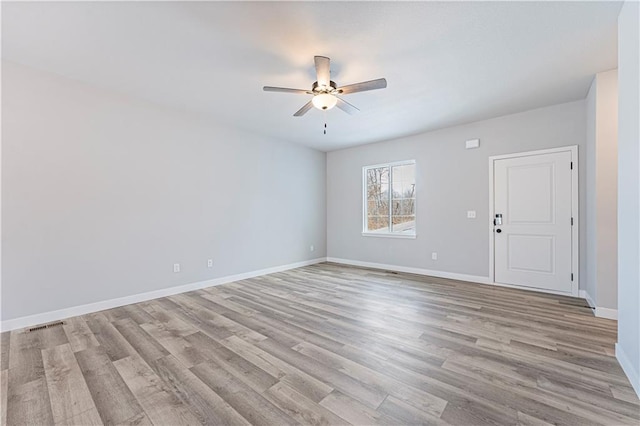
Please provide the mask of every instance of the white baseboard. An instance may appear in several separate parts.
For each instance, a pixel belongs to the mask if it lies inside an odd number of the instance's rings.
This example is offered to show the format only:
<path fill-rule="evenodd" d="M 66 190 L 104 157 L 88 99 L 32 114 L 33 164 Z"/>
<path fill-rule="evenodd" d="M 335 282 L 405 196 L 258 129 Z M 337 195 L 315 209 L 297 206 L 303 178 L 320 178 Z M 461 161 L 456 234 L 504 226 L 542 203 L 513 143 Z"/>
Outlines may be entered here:
<path fill-rule="evenodd" d="M 593 300 L 589 294 L 586 290 L 581 289 L 580 291 L 579 289 L 579 295 L 580 297 L 585 299 L 590 307 L 595 309 L 597 307 L 596 306 Z"/>
<path fill-rule="evenodd" d="M 249 272 L 217 278 L 138 294 L 82 305 L 47 312 L 3 321 L 0 324 L 0 332 L 8 331 L 64 319 L 126 305 L 150 300 L 228 283 L 297 268 L 314 264 L 325 262 L 327 258 L 323 257 Z"/>
<path fill-rule="evenodd" d="M 618 318 L 618 313 L 617 309 L 613 309 L 600 307 L 596 307 L 595 312 L 595 316 L 597 317 L 615 320 L 619 319 Z"/>
<path fill-rule="evenodd" d="M 615 354 L 618 361 L 629 380 L 632 386 L 639 398 L 640 398 L 640 372 L 636 369 L 637 365 L 632 362 L 623 350 L 619 343 L 616 343 L 615 348 Z"/>
<path fill-rule="evenodd" d="M 385 264 L 376 263 L 329 257 L 325 261 L 341 264 L 393 271 L 444 278 L 456 280 L 480 283 L 487 284 L 491 284 L 488 277 L 463 274 L 419 268 Z"/>
<path fill-rule="evenodd" d="M 580 290 L 580 296 L 586 300 L 590 307 L 594 309 L 594 315 L 597 317 L 609 319 L 617 320 L 618 316 L 618 311 L 615 309 L 600 307 L 596 305 L 592 298 L 586 290 Z"/>

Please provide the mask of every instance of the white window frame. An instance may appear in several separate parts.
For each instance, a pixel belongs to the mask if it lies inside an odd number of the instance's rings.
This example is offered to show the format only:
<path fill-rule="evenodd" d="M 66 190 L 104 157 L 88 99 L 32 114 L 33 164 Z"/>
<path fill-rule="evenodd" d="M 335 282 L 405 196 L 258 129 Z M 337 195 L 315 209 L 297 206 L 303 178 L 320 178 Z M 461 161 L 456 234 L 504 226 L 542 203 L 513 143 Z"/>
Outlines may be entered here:
<path fill-rule="evenodd" d="M 416 187 L 414 209 L 414 214 L 416 218 L 413 234 L 405 234 L 389 232 L 385 233 L 367 231 L 367 170 L 375 168 L 387 167 L 391 168 L 396 166 L 407 165 L 412 165 L 416 166 L 416 160 L 406 160 L 404 161 L 400 161 L 363 166 L 362 171 L 362 197 L 363 201 L 362 216 L 362 236 L 369 237 L 395 238 L 408 239 L 415 239 L 417 236 L 417 175 L 416 178 Z M 389 193 L 391 198 L 393 191 L 392 187 L 393 181 L 393 174 L 390 169 L 389 178 Z M 389 229 L 392 229 L 391 225 Z"/>

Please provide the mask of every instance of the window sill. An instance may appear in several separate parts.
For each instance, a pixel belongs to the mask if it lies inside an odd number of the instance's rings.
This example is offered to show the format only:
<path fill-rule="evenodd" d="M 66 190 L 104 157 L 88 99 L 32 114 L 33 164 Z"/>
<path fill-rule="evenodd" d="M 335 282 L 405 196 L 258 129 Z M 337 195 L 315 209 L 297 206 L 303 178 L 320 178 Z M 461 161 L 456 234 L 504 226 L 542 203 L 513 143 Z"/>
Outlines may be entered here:
<path fill-rule="evenodd" d="M 362 236 L 369 237 L 395 238 L 406 239 L 416 239 L 416 234 L 403 234 L 381 233 L 374 233 L 362 232 Z"/>

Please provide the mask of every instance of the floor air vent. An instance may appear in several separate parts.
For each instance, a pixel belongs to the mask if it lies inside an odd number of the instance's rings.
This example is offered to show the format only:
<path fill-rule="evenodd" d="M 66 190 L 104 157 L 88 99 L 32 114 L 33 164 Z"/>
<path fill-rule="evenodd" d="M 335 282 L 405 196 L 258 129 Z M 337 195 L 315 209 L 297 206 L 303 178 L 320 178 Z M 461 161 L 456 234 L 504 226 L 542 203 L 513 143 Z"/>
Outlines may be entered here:
<path fill-rule="evenodd" d="M 46 324 L 34 327 L 28 329 L 28 332 L 31 332 L 49 328 L 59 326 L 64 325 L 64 322 L 60 321 L 52 323 L 49 324 Z"/>

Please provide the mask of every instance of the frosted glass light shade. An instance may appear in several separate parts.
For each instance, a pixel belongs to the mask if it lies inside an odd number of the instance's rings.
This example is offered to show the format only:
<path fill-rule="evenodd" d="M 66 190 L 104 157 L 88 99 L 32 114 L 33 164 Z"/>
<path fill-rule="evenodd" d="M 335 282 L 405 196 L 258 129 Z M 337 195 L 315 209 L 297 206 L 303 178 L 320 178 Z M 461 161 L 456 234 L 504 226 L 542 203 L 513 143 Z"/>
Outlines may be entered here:
<path fill-rule="evenodd" d="M 336 105 L 337 101 L 336 97 L 330 94 L 323 93 L 313 96 L 312 101 L 313 105 L 318 109 L 323 110 L 327 110 L 332 108 Z"/>

